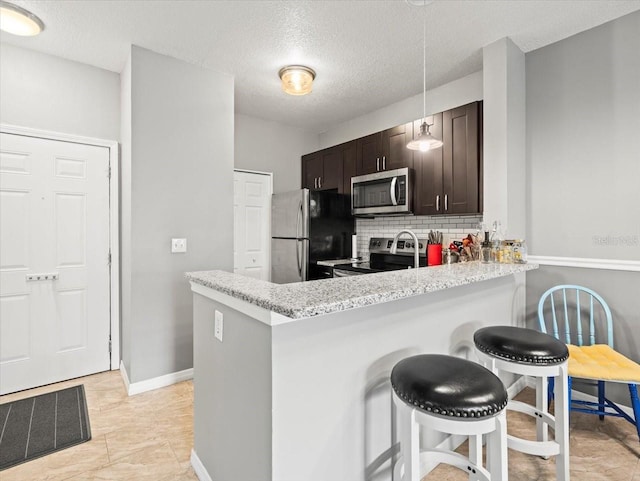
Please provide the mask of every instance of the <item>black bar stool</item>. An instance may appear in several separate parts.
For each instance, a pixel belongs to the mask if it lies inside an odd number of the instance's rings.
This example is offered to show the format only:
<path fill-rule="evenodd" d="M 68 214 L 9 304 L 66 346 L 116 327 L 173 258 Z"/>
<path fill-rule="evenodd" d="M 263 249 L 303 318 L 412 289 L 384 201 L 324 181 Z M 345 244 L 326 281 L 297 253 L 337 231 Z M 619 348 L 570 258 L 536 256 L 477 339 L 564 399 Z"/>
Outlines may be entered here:
<path fill-rule="evenodd" d="M 402 360 L 395 365 L 391 374 L 394 404 L 396 408 L 396 420 L 400 433 L 400 458 L 394 466 L 394 480 L 418 481 L 429 472 L 421 472 L 420 459 L 427 460 L 434 466 L 441 463 L 449 464 L 468 473 L 469 479 L 485 481 L 507 481 L 506 415 L 504 410 L 508 400 L 507 393 L 500 379 L 490 371 L 479 364 L 455 357 L 442 355 L 417 355 Z M 420 450 L 420 426 L 445 433 L 469 436 L 479 448 L 471 453 L 471 459 L 452 451 L 433 449 Z M 487 469 L 482 466 L 482 443 L 476 441 L 487 434 Z"/>
<path fill-rule="evenodd" d="M 506 372 L 534 377 L 536 381 L 536 407 L 519 401 L 510 400 L 506 408 L 536 417 L 537 431 L 537 441 L 527 440 L 508 435 L 507 442 L 509 448 L 528 454 L 546 457 L 556 456 L 556 481 L 569 481 L 569 436 L 568 413 L 568 360 L 569 354 L 567 345 L 552 336 L 534 330 L 509 326 L 496 326 L 479 329 L 474 335 L 474 341 L 479 359 L 496 374 Z M 555 415 L 551 415 L 548 410 L 547 383 L 550 377 L 555 379 L 556 389 Z M 553 428 L 555 432 L 554 441 L 548 440 L 548 426 Z"/>

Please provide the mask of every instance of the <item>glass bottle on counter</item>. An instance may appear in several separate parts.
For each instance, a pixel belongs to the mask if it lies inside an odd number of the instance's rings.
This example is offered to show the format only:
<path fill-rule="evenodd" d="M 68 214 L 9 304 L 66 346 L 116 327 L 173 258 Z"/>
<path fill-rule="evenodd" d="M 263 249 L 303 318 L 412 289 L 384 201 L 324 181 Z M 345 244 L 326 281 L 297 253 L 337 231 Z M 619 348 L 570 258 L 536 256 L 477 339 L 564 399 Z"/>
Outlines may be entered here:
<path fill-rule="evenodd" d="M 484 240 L 482 244 L 480 255 L 481 261 L 483 263 L 492 263 L 492 244 L 489 238 L 489 232 L 485 230 L 485 236 Z"/>
<path fill-rule="evenodd" d="M 517 239 L 513 241 L 512 250 L 513 262 L 516 263 L 523 264 L 527 263 L 527 248 L 526 243 L 524 239 Z"/>

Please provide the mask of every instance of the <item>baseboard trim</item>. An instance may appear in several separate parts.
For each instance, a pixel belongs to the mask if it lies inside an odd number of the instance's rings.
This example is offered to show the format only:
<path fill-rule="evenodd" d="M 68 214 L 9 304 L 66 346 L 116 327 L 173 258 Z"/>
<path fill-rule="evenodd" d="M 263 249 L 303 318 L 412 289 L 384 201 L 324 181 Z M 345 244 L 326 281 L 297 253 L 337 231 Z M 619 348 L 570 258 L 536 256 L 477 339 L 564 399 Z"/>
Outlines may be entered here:
<path fill-rule="evenodd" d="M 591 395 L 572 389 L 571 395 L 573 399 L 580 400 L 584 401 L 597 402 L 598 400 L 596 396 Z M 627 406 L 616 403 L 620 409 L 632 418 L 636 419 L 635 418 L 632 408 Z M 527 386 L 535 390 L 535 381 L 531 378 L 527 378 Z"/>
<path fill-rule="evenodd" d="M 206 469 L 202 463 L 194 449 L 192 449 L 191 454 L 190 461 L 196 475 L 200 481 L 213 481 Z"/>
<path fill-rule="evenodd" d="M 130 383 L 129 379 L 128 374 L 122 360 L 120 362 L 120 370 L 121 376 L 125 385 L 126 390 L 128 394 L 129 392 Z"/>
<path fill-rule="evenodd" d="M 128 395 L 131 396 L 171 385 L 187 380 L 193 379 L 193 368 L 191 368 L 181 371 L 133 383 L 130 382 L 130 381 L 125 367 L 121 360 L 120 370 Z"/>
<path fill-rule="evenodd" d="M 530 255 L 527 261 L 543 265 L 569 267 L 626 271 L 632 271 L 636 272 L 640 271 L 640 261 L 630 260 L 602 259 L 569 257 L 540 256 Z"/>

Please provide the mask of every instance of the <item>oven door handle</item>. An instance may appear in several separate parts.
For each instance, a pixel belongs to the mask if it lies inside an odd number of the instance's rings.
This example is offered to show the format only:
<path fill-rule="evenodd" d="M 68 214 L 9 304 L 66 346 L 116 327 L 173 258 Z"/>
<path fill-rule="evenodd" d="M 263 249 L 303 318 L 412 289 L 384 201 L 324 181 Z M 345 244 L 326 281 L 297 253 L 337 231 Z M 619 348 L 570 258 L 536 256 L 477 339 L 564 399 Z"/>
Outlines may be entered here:
<path fill-rule="evenodd" d="M 391 201 L 393 206 L 397 206 L 398 204 L 396 192 L 397 186 L 397 180 L 398 180 L 397 176 L 394 176 L 391 181 L 390 188 L 390 193 Z"/>

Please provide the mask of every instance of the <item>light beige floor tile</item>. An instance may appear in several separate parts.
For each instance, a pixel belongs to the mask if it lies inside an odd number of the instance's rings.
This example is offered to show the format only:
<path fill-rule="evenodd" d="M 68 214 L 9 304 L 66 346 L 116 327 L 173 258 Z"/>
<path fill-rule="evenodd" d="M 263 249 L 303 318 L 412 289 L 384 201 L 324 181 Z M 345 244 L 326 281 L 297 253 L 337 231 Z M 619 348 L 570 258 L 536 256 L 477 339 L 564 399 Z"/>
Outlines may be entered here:
<path fill-rule="evenodd" d="M 142 481 L 155 481 L 170 476 L 179 474 L 182 469 L 181 465 L 177 461 L 169 445 L 167 444 L 157 444 L 135 452 L 129 455 L 107 465 L 99 469 L 85 472 L 71 479 L 75 481 L 127 481 L 131 480 Z"/>
<path fill-rule="evenodd" d="M 190 466 L 189 458 L 193 447 L 193 383 L 188 381 L 134 396 L 127 396 L 120 373 L 116 371 L 102 373 L 36 389 L 0 397 L 2 403 L 81 384 L 85 385 L 93 439 L 87 443 L 0 472 L 0 481 L 62 481 L 68 479 L 79 480 L 117 481 L 122 480 L 193 481 L 197 479 Z M 634 426 L 622 419 L 606 418 L 603 423 L 595 416 L 572 412 L 570 436 L 572 481 L 640 481 L 640 445 Z M 545 460 L 535 456 L 529 456 L 509 450 L 509 467 L 510 479 L 518 481 L 555 481 L 555 459 Z M 508 412 L 508 433 L 527 439 L 535 439 L 535 420 L 520 413 Z M 450 466 L 439 466 L 424 480 L 453 481 L 467 481 L 467 474 Z M 516 397 L 525 402 L 534 403 L 534 390 L 526 389 Z M 458 452 L 465 453 L 467 448 L 465 443 Z"/>

